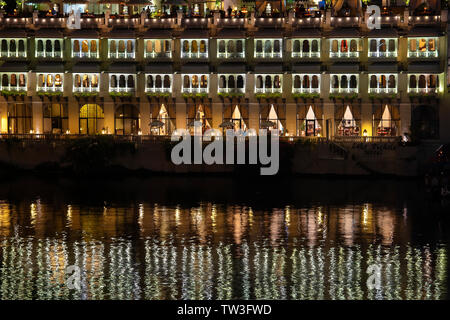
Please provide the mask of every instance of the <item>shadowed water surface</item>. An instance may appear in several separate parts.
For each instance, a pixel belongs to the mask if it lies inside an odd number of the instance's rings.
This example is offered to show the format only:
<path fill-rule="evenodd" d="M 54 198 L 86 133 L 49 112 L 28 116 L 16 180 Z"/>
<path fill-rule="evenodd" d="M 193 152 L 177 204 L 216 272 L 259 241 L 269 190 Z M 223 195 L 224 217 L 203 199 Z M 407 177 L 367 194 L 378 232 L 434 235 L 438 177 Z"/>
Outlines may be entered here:
<path fill-rule="evenodd" d="M 0 184 L 0 299 L 320 299 L 448 299 L 448 207 L 438 202 L 427 200 L 421 187 L 414 181 L 352 181 L 305 179 L 252 181 L 217 178 L 173 178 L 132 179 L 104 181 L 94 180 L 87 181 L 23 179 Z M 72 264 L 81 269 L 81 290 L 71 290 L 66 285 L 66 268 Z M 380 288 L 369 290 L 367 267 L 374 264 L 381 268 Z"/>

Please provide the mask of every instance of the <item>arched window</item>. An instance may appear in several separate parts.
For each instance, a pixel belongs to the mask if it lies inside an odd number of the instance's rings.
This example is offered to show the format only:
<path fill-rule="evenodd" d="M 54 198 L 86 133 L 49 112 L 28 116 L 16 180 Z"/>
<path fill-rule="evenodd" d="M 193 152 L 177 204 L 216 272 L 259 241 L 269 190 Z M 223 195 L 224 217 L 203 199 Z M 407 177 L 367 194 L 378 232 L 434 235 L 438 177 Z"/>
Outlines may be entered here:
<path fill-rule="evenodd" d="M 333 53 L 337 53 L 339 49 L 338 48 L 338 39 L 337 41 L 336 39 L 332 41 L 331 49 Z"/>
<path fill-rule="evenodd" d="M 226 77 L 222 75 L 221 77 L 220 75 L 219 84 L 219 88 L 226 88 Z"/>
<path fill-rule="evenodd" d="M 354 39 L 353 38 L 350 42 L 350 52 L 356 52 L 358 51 L 357 46 L 357 41 Z"/>
<path fill-rule="evenodd" d="M 52 87 L 53 85 L 53 77 L 50 73 L 49 75 L 48 73 L 46 81 L 46 86 L 48 87 Z"/>
<path fill-rule="evenodd" d="M 120 75 L 119 78 L 119 87 L 121 88 L 125 88 L 126 86 L 126 79 L 124 75 Z"/>
<path fill-rule="evenodd" d="M 1 42 L 1 51 L 6 53 L 8 51 L 8 47 L 7 40 L 3 39 Z"/>
<path fill-rule="evenodd" d="M 79 40 L 74 40 L 73 45 L 73 51 L 75 52 L 79 52 L 80 50 L 80 45 Z"/>
<path fill-rule="evenodd" d="M 267 75 L 265 78 L 265 88 L 272 88 L 272 80 L 271 76 Z"/>
<path fill-rule="evenodd" d="M 334 75 L 332 79 L 332 88 L 337 89 L 339 88 L 339 80 L 337 75 Z"/>
<path fill-rule="evenodd" d="M 294 40 L 293 45 L 293 52 L 297 52 L 296 53 L 300 52 L 300 41 L 298 40 Z"/>
<path fill-rule="evenodd" d="M 198 45 L 196 40 L 193 40 L 191 44 L 191 52 L 193 53 L 197 53 L 198 51 Z"/>
<path fill-rule="evenodd" d="M 205 40 L 201 40 L 200 43 L 200 53 L 206 53 L 207 49 L 206 51 L 206 42 Z"/>
<path fill-rule="evenodd" d="M 436 88 L 436 77 L 438 76 L 433 75 L 429 75 L 428 78 L 428 88 Z M 14 75 L 11 75 L 11 85 L 15 85 L 13 84 L 13 80 L 12 76 Z"/>
<path fill-rule="evenodd" d="M 147 78 L 147 88 L 153 88 L 154 86 L 153 77 L 152 75 L 148 75 Z"/>
<path fill-rule="evenodd" d="M 228 88 L 233 89 L 235 88 L 235 80 L 234 75 L 233 77 L 232 75 L 228 77 Z"/>
<path fill-rule="evenodd" d="M 377 88 L 377 79 L 376 75 L 372 75 L 370 78 L 370 88 Z"/>
<path fill-rule="evenodd" d="M 89 44 L 87 40 L 83 40 L 82 43 L 82 52 L 87 53 L 89 52 Z"/>
<path fill-rule="evenodd" d="M 281 88 L 281 83 L 280 76 L 276 75 L 274 78 L 274 88 L 278 88 L 277 89 Z"/>
<path fill-rule="evenodd" d="M 299 89 L 301 87 L 300 76 L 298 75 L 297 74 L 294 78 L 294 88 Z"/>
<path fill-rule="evenodd" d="M 184 78 L 183 83 L 183 87 L 186 88 L 190 88 L 190 79 L 188 75 L 185 75 Z"/>
<path fill-rule="evenodd" d="M 44 50 L 43 42 L 42 40 L 38 40 L 37 45 L 37 51 L 39 52 L 43 52 Z"/>
<path fill-rule="evenodd" d="M 379 86 L 381 88 L 386 88 L 387 83 L 386 82 L 386 77 L 385 75 L 381 75 L 380 77 L 380 81 Z"/>
<path fill-rule="evenodd" d="M 89 86 L 89 76 L 86 74 L 84 74 L 82 80 L 82 84 L 84 88 L 88 88 Z"/>
<path fill-rule="evenodd" d="M 8 87 L 9 85 L 9 81 L 8 76 L 7 74 L 3 74 L 2 77 L 2 86 L 4 87 Z"/>
<path fill-rule="evenodd" d="M 429 39 L 428 42 L 428 50 L 431 51 L 435 51 L 436 49 L 436 43 L 435 39 Z"/>
<path fill-rule="evenodd" d="M 146 45 L 146 49 L 147 53 L 149 53 L 153 52 L 153 44 L 152 40 L 147 40 Z"/>
<path fill-rule="evenodd" d="M 199 86 L 199 80 L 197 75 L 193 75 L 195 76 L 192 76 L 192 84 L 191 82 L 192 88 L 198 88 Z"/>
<path fill-rule="evenodd" d="M 341 83 L 340 87 L 343 88 L 348 88 L 348 80 L 346 75 L 342 75 L 344 76 L 341 76 Z"/>
<path fill-rule="evenodd" d="M 303 44 L 302 49 L 303 53 L 309 53 L 310 50 L 309 45 L 309 41 L 307 40 L 303 40 Z"/>
<path fill-rule="evenodd" d="M 25 87 L 26 85 L 26 78 L 24 74 L 20 74 L 19 77 L 19 86 L 21 87 Z"/>
<path fill-rule="evenodd" d="M 55 86 L 57 87 L 61 87 L 62 85 L 62 76 L 60 74 L 56 74 L 55 77 Z"/>
<path fill-rule="evenodd" d="M 159 74 L 158 76 L 157 74 L 155 82 L 155 87 L 158 88 L 162 88 L 162 78 Z"/>
<path fill-rule="evenodd" d="M 234 53 L 235 51 L 235 47 L 234 42 L 233 40 L 229 40 L 227 44 L 227 52 L 230 53 Z"/>
<path fill-rule="evenodd" d="M 54 45 L 54 51 L 57 52 L 61 52 L 61 44 L 60 40 L 55 40 Z M 19 42 L 19 46 L 20 48 L 20 44 Z"/>
<path fill-rule="evenodd" d="M 396 88 L 396 80 L 394 75 L 390 75 L 389 77 L 388 84 L 388 88 L 392 89 L 395 88 Z"/>
<path fill-rule="evenodd" d="M 319 50 L 318 40 L 314 40 L 312 41 L 311 50 L 313 52 L 318 52 Z"/>
<path fill-rule="evenodd" d="M 256 87 L 256 88 L 260 89 L 263 88 L 263 77 L 261 76 L 257 76 Z"/>
<path fill-rule="evenodd" d="M 10 85 L 16 87 L 17 85 L 17 79 L 16 74 L 11 74 L 10 83 Z"/>
<path fill-rule="evenodd" d="M 183 43 L 183 52 L 188 53 L 189 51 L 189 42 L 186 40 L 184 40 Z"/>
<path fill-rule="evenodd" d="M 157 54 L 163 53 L 162 52 L 162 40 L 156 40 L 155 43 L 155 45 L 154 49 Z"/>
<path fill-rule="evenodd" d="M 382 52 L 386 52 L 387 49 L 386 40 L 382 39 L 380 40 L 380 44 L 379 51 Z"/>
<path fill-rule="evenodd" d="M 225 53 L 225 49 L 226 45 L 225 47 L 225 42 L 224 40 L 220 40 L 219 43 L 219 53 Z"/>
<path fill-rule="evenodd" d="M 239 75 L 237 78 L 237 88 L 242 89 L 244 88 L 244 80 L 243 76 Z"/>
<path fill-rule="evenodd" d="M 377 52 L 377 40 L 375 39 L 371 39 L 370 42 L 369 46 L 370 52 Z"/>
<path fill-rule="evenodd" d="M 124 40 L 119 40 L 118 45 L 118 52 L 120 53 L 124 53 L 125 51 L 125 44 Z"/>
<path fill-rule="evenodd" d="M 10 39 L 10 52 L 15 52 L 16 50 L 16 42 L 13 38 L 11 41 Z"/>
<path fill-rule="evenodd" d="M 317 75 L 313 75 L 312 77 L 312 81 L 311 84 L 312 88 L 317 89 L 319 86 L 319 80 Z"/>
<path fill-rule="evenodd" d="M 38 78 L 39 79 L 38 84 L 39 87 L 45 87 L 45 76 L 42 74 L 40 74 Z"/>
<path fill-rule="evenodd" d="M 111 77 L 110 84 L 111 88 L 116 88 L 117 86 L 117 77 L 116 75 L 112 75 Z"/>
<path fill-rule="evenodd" d="M 98 87 L 98 77 L 97 75 L 93 75 L 91 79 L 91 87 L 96 87 L 94 88 Z"/>
<path fill-rule="evenodd" d="M 256 43 L 256 52 L 258 53 L 262 53 L 263 49 L 262 48 L 262 40 L 257 40 Z M 7 50 L 8 49 L 4 50 L 7 51 Z M 2 50 L 3 52 L 3 49 Z"/>
<path fill-rule="evenodd" d="M 305 88 L 310 88 L 310 83 L 309 79 L 310 80 L 308 75 L 304 75 L 303 78 L 302 87 Z"/>
<path fill-rule="evenodd" d="M 273 51 L 276 53 L 280 53 L 281 51 L 281 44 L 280 40 L 274 40 L 274 46 Z"/>
<path fill-rule="evenodd" d="M 104 121 L 104 114 L 103 110 L 99 105 L 93 104 L 86 104 L 80 108 L 79 121 L 79 126 L 80 134 L 98 134 L 102 132 Z"/>
<path fill-rule="evenodd" d="M 411 75 L 410 77 L 409 86 L 411 88 L 416 88 L 417 86 L 417 80 L 415 75 Z"/>
<path fill-rule="evenodd" d="M 201 77 L 201 81 L 200 86 L 202 88 L 207 88 L 208 84 L 207 76 L 206 75 L 202 75 Z"/>
<path fill-rule="evenodd" d="M 92 53 L 96 53 L 97 51 L 97 41 L 95 40 L 91 40 L 91 51 Z"/>
<path fill-rule="evenodd" d="M 77 88 L 81 87 L 81 78 L 79 74 L 76 74 L 74 80 L 74 86 Z"/>
<path fill-rule="evenodd" d="M 390 52 L 394 52 L 396 48 L 396 44 L 394 39 L 390 39 L 388 42 L 388 51 Z"/>
<path fill-rule="evenodd" d="M 132 40 L 127 40 L 127 53 L 133 53 L 134 49 L 134 45 Z"/>
<path fill-rule="evenodd" d="M 237 40 L 236 45 L 236 52 L 238 53 L 242 53 L 243 51 L 243 41 L 241 40 Z"/>
<path fill-rule="evenodd" d="M 24 51 L 25 53 L 25 44 L 24 39 L 23 41 L 22 39 L 18 41 L 18 51 L 23 53 Z"/>
<path fill-rule="evenodd" d="M 271 53 L 272 51 L 272 44 L 270 40 L 266 40 L 264 46 L 264 52 L 267 53 Z"/>
<path fill-rule="evenodd" d="M 128 75 L 127 80 L 127 87 L 130 88 L 134 88 L 134 79 L 133 75 Z"/>
<path fill-rule="evenodd" d="M 345 40 L 341 40 L 341 50 L 339 51 L 343 52 L 347 52 L 348 50 L 348 44 L 347 40 L 343 39 Z"/>
<path fill-rule="evenodd" d="M 110 53 L 115 53 L 116 51 L 116 42 L 115 40 L 111 40 L 110 43 L 110 49 L 109 47 Z"/>
<path fill-rule="evenodd" d="M 354 88 L 353 89 L 357 88 L 357 79 L 355 75 L 352 75 L 350 78 L 350 88 Z"/>
<path fill-rule="evenodd" d="M 415 39 L 410 39 L 409 42 L 409 50 L 413 52 L 415 52 L 417 49 L 417 40 Z"/>
<path fill-rule="evenodd" d="M 45 50 L 47 53 L 52 52 L 52 41 L 50 40 L 46 40 Z"/>
<path fill-rule="evenodd" d="M 171 86 L 170 76 L 169 75 L 165 75 L 164 78 L 163 82 L 164 88 L 170 88 Z"/>
<path fill-rule="evenodd" d="M 164 40 L 164 51 L 166 52 L 170 52 L 171 48 L 171 44 L 169 40 Z"/>
<path fill-rule="evenodd" d="M 419 78 L 419 88 L 426 88 L 426 80 L 425 75 L 420 75 Z"/>

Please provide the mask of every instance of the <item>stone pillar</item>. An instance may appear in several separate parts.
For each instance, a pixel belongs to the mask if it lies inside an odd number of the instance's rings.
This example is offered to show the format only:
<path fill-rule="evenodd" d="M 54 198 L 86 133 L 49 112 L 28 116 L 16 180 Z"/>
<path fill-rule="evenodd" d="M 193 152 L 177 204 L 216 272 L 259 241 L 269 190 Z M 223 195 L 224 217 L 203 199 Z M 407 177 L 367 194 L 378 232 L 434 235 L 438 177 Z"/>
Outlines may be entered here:
<path fill-rule="evenodd" d="M 361 134 L 362 135 L 365 129 L 367 132 L 367 136 L 373 136 L 374 134 L 372 129 L 373 125 L 373 117 L 372 104 L 370 103 L 363 103 L 361 106 Z"/>
<path fill-rule="evenodd" d="M 323 111 L 322 136 L 327 137 L 327 120 L 328 122 L 328 128 L 329 132 L 328 133 L 328 137 L 331 138 L 335 135 L 335 130 L 334 125 L 335 127 L 334 110 L 334 103 L 324 103 L 323 107 Z"/>
<path fill-rule="evenodd" d="M 115 134 L 115 117 L 114 119 L 115 111 L 115 103 L 113 102 L 105 102 L 103 108 L 104 108 L 104 130 L 105 128 L 107 134 Z M 101 131 L 103 128 L 98 128 L 97 130 Z"/>
<path fill-rule="evenodd" d="M 80 108 L 78 103 L 75 99 L 71 98 L 69 98 L 68 104 L 68 108 L 69 128 L 70 134 L 79 134 L 79 108 Z"/>
<path fill-rule="evenodd" d="M 181 11 L 177 11 L 177 23 L 176 23 L 178 27 L 181 27 L 182 23 L 183 16 L 183 12 Z"/>
<path fill-rule="evenodd" d="M 150 104 L 146 101 L 140 101 L 139 105 L 140 115 L 140 128 L 143 135 L 149 135 L 150 133 Z"/>
<path fill-rule="evenodd" d="M 259 108 L 259 103 L 253 102 L 251 103 L 249 103 L 249 129 L 253 129 L 256 130 L 257 134 L 259 131 L 259 113 L 260 115 Z"/>
<path fill-rule="evenodd" d="M 297 134 L 297 114 L 297 107 L 295 103 L 287 103 L 286 106 L 286 128 L 290 136 L 296 136 Z"/>
<path fill-rule="evenodd" d="M 37 99 L 32 101 L 32 113 L 33 129 L 35 133 L 43 133 L 43 108 L 42 101 Z"/>
<path fill-rule="evenodd" d="M 212 127 L 220 130 L 221 128 L 219 127 L 223 120 L 223 103 L 219 102 L 214 102 L 216 103 L 212 103 Z"/>
<path fill-rule="evenodd" d="M 3 133 L 8 133 L 8 128 L 7 109 L 7 101 L 3 99 L 2 100 L 0 103 L 0 132 Z"/>
<path fill-rule="evenodd" d="M 177 102 L 176 105 L 176 128 L 179 129 L 186 129 L 187 123 L 186 115 L 187 109 L 186 103 L 184 101 L 182 102 Z"/>
<path fill-rule="evenodd" d="M 399 134 L 402 135 L 405 133 L 409 133 L 410 132 L 411 120 L 411 111 L 412 106 L 411 103 L 401 103 L 400 106 L 400 117 L 401 121 L 400 126 L 401 128 Z"/>

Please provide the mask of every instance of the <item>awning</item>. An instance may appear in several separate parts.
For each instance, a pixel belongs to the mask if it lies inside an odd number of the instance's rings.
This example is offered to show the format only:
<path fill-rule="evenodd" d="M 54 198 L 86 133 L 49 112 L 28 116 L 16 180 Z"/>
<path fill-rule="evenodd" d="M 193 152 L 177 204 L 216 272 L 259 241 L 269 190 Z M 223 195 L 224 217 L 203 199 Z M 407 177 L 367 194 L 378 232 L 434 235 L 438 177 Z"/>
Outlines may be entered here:
<path fill-rule="evenodd" d="M 254 38 L 282 38 L 283 36 L 283 30 L 279 29 L 262 29 L 254 33 Z"/>
<path fill-rule="evenodd" d="M 218 33 L 217 38 L 222 39 L 233 38 L 231 39 L 238 38 L 245 38 L 245 30 L 236 28 L 222 28 Z"/>
<path fill-rule="evenodd" d="M 188 63 L 182 66 L 181 67 L 181 73 L 184 74 L 205 74 L 209 73 L 209 65 L 207 64 L 192 63 Z"/>
<path fill-rule="evenodd" d="M 24 62 L 6 62 L 0 66 L 0 72 L 28 72 L 28 63 Z"/>
<path fill-rule="evenodd" d="M 99 33 L 97 30 L 93 29 L 79 29 L 81 30 L 76 30 L 69 35 L 69 37 L 73 38 L 77 38 L 92 39 L 99 38 Z"/>
<path fill-rule="evenodd" d="M 321 64 L 319 63 L 306 63 L 304 64 L 296 64 L 292 66 L 292 72 L 295 73 L 320 73 L 321 71 Z"/>
<path fill-rule="evenodd" d="M 155 63 L 153 64 L 149 64 L 145 66 L 145 73 L 165 74 L 172 74 L 173 72 L 173 67 L 171 63 Z"/>
<path fill-rule="evenodd" d="M 386 72 L 398 72 L 398 64 L 393 62 L 389 63 L 390 62 L 385 63 L 381 62 L 379 63 L 373 63 L 368 66 L 368 72 L 373 72 L 377 73 Z"/>
<path fill-rule="evenodd" d="M 444 71 L 441 67 L 439 62 L 428 62 L 422 61 L 419 63 L 410 63 L 408 66 L 408 73 L 441 73 Z"/>
<path fill-rule="evenodd" d="M 379 29 L 374 29 L 369 32 L 367 36 L 369 37 L 367 38 L 397 38 L 398 36 L 398 31 L 394 28 L 383 28 Z"/>
<path fill-rule="evenodd" d="M 121 28 L 117 29 L 113 29 L 107 36 L 108 38 L 121 39 L 135 39 L 135 33 L 133 30 L 129 29 L 124 29 Z"/>
<path fill-rule="evenodd" d="M 354 64 L 348 63 L 337 63 L 330 66 L 329 71 L 331 73 L 358 73 L 359 71 L 359 64 L 357 63 L 352 63 Z"/>
<path fill-rule="evenodd" d="M 332 38 L 356 38 L 360 37 L 360 34 L 357 28 L 343 28 L 341 29 L 334 29 L 330 32 L 329 37 Z"/>
<path fill-rule="evenodd" d="M 205 39 L 209 38 L 209 31 L 205 29 L 186 29 L 180 36 L 181 39 Z"/>
<path fill-rule="evenodd" d="M 246 73 L 246 65 L 242 63 L 223 63 L 225 64 L 220 64 L 217 68 L 217 73 L 221 74 L 222 73 L 228 73 L 241 74 Z"/>
<path fill-rule="evenodd" d="M 27 36 L 25 29 L 13 28 L 15 29 L 11 28 L 10 29 L 6 29 L 0 30 L 0 38 L 26 38 Z"/>
<path fill-rule="evenodd" d="M 137 72 L 136 69 L 136 65 L 132 63 L 112 63 L 109 67 L 108 72 L 111 73 L 123 73 L 134 74 Z"/>
<path fill-rule="evenodd" d="M 144 38 L 149 39 L 170 39 L 172 38 L 172 34 L 170 30 L 164 29 L 150 29 L 144 34 Z"/>
<path fill-rule="evenodd" d="M 259 64 L 255 66 L 254 71 L 254 72 L 259 74 L 262 73 L 270 73 L 279 74 L 283 72 L 281 64 Z"/>
<path fill-rule="evenodd" d="M 100 63 L 94 62 L 79 62 L 73 66 L 72 71 L 74 73 L 99 73 L 101 69 L 100 67 Z"/>
<path fill-rule="evenodd" d="M 47 62 L 45 63 L 41 63 L 37 64 L 35 70 L 37 71 L 36 72 L 55 73 L 63 73 L 64 71 L 64 65 L 63 63 L 51 62 Z"/>
<path fill-rule="evenodd" d="M 292 34 L 292 38 L 320 38 L 321 36 L 321 32 L 319 29 L 313 28 L 304 28 L 302 29 L 294 30 Z"/>
<path fill-rule="evenodd" d="M 63 33 L 60 29 L 52 28 L 44 28 L 36 30 L 35 34 L 35 38 L 63 38 Z"/>
<path fill-rule="evenodd" d="M 440 29 L 431 27 L 414 27 L 416 28 L 412 28 L 410 32 L 406 35 L 409 37 L 418 37 L 422 36 L 429 37 L 436 37 L 440 36 L 441 32 Z"/>

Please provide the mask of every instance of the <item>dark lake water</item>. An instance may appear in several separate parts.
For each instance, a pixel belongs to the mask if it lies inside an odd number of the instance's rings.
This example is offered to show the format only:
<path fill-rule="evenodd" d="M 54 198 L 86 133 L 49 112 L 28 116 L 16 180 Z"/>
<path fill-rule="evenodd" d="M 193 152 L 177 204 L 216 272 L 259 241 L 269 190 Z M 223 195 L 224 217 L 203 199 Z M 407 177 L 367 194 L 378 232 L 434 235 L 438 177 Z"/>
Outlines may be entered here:
<path fill-rule="evenodd" d="M 24 178 L 0 182 L 0 299 L 407 299 L 448 299 L 449 209 L 448 204 L 429 200 L 419 182 L 413 181 L 377 180 L 334 180 L 298 178 L 287 180 L 255 180 L 219 178 L 158 177 L 108 180 L 76 180 Z M 68 266 L 77 266 L 80 271 L 80 290 L 69 288 L 66 283 Z M 368 267 L 373 265 L 380 267 L 379 287 L 368 288 Z"/>

